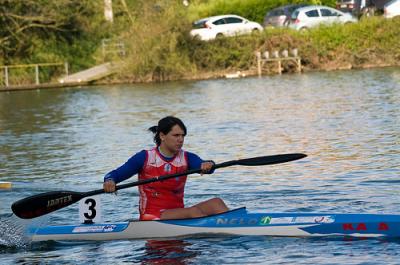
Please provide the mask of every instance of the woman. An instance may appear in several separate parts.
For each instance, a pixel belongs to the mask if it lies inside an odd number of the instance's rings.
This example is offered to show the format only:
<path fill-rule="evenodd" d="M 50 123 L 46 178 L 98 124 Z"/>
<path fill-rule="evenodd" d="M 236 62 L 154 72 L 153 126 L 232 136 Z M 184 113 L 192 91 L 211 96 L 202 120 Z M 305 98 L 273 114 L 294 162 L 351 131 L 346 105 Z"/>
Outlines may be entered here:
<path fill-rule="evenodd" d="M 172 116 L 167 116 L 159 121 L 157 126 L 154 126 L 148 129 L 154 133 L 154 141 L 157 146 L 149 150 L 143 150 L 137 153 L 133 156 L 123 165 L 107 174 L 104 178 L 104 183 L 103 187 L 106 192 L 114 192 L 117 183 L 127 179 L 138 173 L 139 180 L 147 179 L 170 174 L 181 173 L 191 169 L 201 169 L 203 173 L 212 173 L 212 168 L 214 164 L 212 161 L 203 161 L 200 157 L 193 153 L 182 150 L 182 148 L 187 131 L 185 126 L 181 120 Z M 140 199 L 139 204 L 140 216 L 140 220 L 175 219 L 201 217 L 228 211 L 228 208 L 220 198 L 215 198 L 202 202 L 190 207 L 185 208 L 183 203 L 184 189 L 187 176 L 175 178 L 139 186 Z"/>

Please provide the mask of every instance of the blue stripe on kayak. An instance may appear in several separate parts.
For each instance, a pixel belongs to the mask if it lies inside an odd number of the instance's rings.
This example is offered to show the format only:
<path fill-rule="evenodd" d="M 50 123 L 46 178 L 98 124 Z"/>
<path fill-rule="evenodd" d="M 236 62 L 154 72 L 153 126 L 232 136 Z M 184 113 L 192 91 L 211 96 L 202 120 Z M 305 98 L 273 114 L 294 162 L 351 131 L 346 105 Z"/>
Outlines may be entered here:
<path fill-rule="evenodd" d="M 32 234 L 41 235 L 66 234 L 82 234 L 101 233 L 120 232 L 126 229 L 129 223 L 118 223 L 114 224 L 102 224 L 80 225 L 76 226 L 72 225 L 62 226 L 52 226 L 36 228 L 32 228 L 28 231 Z"/>

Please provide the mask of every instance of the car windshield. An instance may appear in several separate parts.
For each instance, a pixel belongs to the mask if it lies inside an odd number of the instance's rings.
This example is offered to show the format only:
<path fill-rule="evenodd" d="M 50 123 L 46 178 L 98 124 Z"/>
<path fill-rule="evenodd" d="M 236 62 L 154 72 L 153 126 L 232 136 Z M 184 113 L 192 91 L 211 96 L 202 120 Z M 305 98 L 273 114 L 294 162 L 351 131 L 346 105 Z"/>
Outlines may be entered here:
<path fill-rule="evenodd" d="M 192 29 L 197 29 L 204 28 L 205 26 L 206 21 L 207 23 L 207 19 L 201 19 L 203 20 L 199 20 L 195 22 L 194 22 L 192 27 L 194 28 Z"/>

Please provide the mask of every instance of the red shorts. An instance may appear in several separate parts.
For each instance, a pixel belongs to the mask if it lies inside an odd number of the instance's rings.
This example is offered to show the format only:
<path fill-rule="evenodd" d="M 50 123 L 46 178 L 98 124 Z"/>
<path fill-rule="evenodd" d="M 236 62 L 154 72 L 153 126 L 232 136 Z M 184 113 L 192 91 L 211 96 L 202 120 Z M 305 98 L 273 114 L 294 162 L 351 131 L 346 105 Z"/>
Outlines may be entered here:
<path fill-rule="evenodd" d="M 160 220 L 162 212 L 166 210 L 167 209 L 151 209 L 153 210 L 148 210 L 144 212 L 146 213 L 140 214 L 140 220 L 142 221 L 159 220 Z"/>

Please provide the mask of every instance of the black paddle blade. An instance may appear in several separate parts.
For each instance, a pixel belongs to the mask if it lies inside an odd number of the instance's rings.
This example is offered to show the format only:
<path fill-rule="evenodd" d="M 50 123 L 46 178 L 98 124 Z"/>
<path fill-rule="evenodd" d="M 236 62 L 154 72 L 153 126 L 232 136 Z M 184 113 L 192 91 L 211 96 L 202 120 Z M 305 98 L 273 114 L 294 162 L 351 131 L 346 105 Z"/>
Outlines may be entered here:
<path fill-rule="evenodd" d="M 14 214 L 19 217 L 23 219 L 30 219 L 41 216 L 65 207 L 74 203 L 85 197 L 85 193 L 76 192 L 70 191 L 53 191 L 32 196 L 22 199 L 13 203 L 11 207 Z"/>
<path fill-rule="evenodd" d="M 301 159 L 307 156 L 306 154 L 300 153 L 291 153 L 289 154 L 284 154 L 267 156 L 263 156 L 251 158 L 246 159 L 236 160 L 236 165 L 249 166 L 257 166 L 274 164 L 283 163 L 295 160 Z"/>

